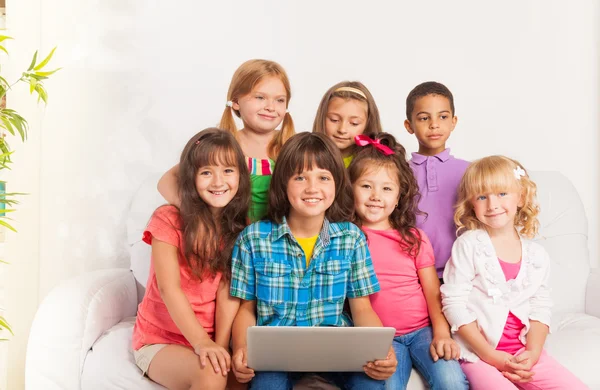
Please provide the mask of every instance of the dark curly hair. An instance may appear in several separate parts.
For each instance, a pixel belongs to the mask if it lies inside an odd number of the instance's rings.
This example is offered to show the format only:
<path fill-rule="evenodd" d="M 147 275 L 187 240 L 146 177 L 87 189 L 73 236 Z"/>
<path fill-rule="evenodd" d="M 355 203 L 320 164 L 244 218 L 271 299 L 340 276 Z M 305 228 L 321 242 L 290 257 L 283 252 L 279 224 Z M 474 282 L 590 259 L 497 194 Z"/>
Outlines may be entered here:
<path fill-rule="evenodd" d="M 359 149 L 348 169 L 351 183 L 355 183 L 367 170 L 379 167 L 392 168 L 396 173 L 399 186 L 399 199 L 398 204 L 389 217 L 390 225 L 398 231 L 403 240 L 402 249 L 409 255 L 415 257 L 419 254 L 422 239 L 420 232 L 416 227 L 416 214 L 423 214 L 418 208 L 418 203 L 420 199 L 420 194 L 417 182 L 406 158 L 406 150 L 390 133 L 370 134 L 370 137 L 393 150 L 394 154 L 387 156 L 370 144 Z M 353 221 L 357 226 L 363 225 L 355 210 Z"/>
<path fill-rule="evenodd" d="M 448 99 L 451 109 L 451 115 L 455 117 L 455 108 L 453 96 L 450 90 L 443 84 L 433 81 L 429 81 L 420 84 L 411 90 L 406 99 L 406 117 L 410 122 L 412 114 L 417 99 L 430 95 L 439 95 Z"/>

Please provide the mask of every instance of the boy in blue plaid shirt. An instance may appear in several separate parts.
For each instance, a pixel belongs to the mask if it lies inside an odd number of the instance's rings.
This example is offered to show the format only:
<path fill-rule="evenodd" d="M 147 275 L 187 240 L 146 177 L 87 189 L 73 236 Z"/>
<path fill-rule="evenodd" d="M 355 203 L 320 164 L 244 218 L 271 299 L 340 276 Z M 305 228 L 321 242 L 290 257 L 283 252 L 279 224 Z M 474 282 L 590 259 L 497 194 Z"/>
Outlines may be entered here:
<path fill-rule="evenodd" d="M 300 133 L 289 139 L 280 152 L 270 186 L 268 218 L 247 227 L 238 238 L 232 256 L 231 296 L 240 298 L 242 302 L 233 325 L 233 370 L 239 382 L 251 381 L 250 389 L 291 389 L 295 380 L 299 379 L 302 373 L 271 372 L 255 372 L 246 365 L 246 334 L 248 326 L 351 326 L 352 322 L 343 311 L 345 298 L 349 298 L 350 309 L 355 326 L 383 326 L 370 305 L 369 295 L 379 291 L 379 285 L 375 275 L 365 237 L 358 227 L 346 221 L 351 218 L 353 209 L 352 193 L 339 150 L 327 137 L 317 133 Z M 342 388 L 356 389 L 383 389 L 385 379 L 392 375 L 397 364 L 394 353 L 391 349 L 386 359 L 368 363 L 364 373 L 321 373 Z"/>

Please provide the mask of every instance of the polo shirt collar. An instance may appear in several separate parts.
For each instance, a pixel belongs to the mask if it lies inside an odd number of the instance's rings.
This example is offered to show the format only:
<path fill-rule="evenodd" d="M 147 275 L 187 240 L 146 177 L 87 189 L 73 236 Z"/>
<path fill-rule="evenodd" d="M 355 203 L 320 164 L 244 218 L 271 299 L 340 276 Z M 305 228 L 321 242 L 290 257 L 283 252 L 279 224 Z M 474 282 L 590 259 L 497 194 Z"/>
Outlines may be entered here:
<path fill-rule="evenodd" d="M 443 163 L 450 159 L 450 148 L 446 148 L 445 150 L 433 156 Z M 414 152 L 410 155 L 412 155 L 412 160 L 415 164 L 420 165 L 426 161 L 427 161 L 428 156 L 425 156 L 416 152 Z"/>

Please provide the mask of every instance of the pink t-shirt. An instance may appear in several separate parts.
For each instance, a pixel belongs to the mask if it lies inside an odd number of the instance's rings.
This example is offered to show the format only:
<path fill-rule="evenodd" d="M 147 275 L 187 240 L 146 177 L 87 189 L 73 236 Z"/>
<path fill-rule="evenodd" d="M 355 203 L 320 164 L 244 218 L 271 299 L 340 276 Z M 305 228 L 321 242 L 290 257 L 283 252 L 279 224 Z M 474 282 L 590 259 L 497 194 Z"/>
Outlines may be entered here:
<path fill-rule="evenodd" d="M 514 354 L 524 346 L 519 339 L 520 333 L 524 326 L 522 322 L 511 312 L 509 312 L 502 336 L 496 349 L 512 354 Z M 511 263 L 505 262 L 500 259 L 498 259 L 507 281 L 516 278 L 519 272 L 521 266 L 521 262 L 515 263 Z"/>
<path fill-rule="evenodd" d="M 374 268 L 381 288 L 380 292 L 370 295 L 371 304 L 385 327 L 396 327 L 396 336 L 407 334 L 429 325 L 430 321 L 425 297 L 416 270 L 428 267 L 434 267 L 435 261 L 432 246 L 424 232 L 419 229 L 422 239 L 420 251 L 416 258 L 408 255 L 401 247 L 402 238 L 396 230 L 374 230 L 362 227 L 368 238 L 368 244 L 371 254 Z"/>
<path fill-rule="evenodd" d="M 221 273 L 212 278 L 208 273 L 204 275 L 201 282 L 194 276 L 185 259 L 180 215 L 177 208 L 173 206 L 165 206 L 157 209 L 152 216 L 144 233 L 143 241 L 151 245 L 153 237 L 178 248 L 178 258 L 180 270 L 181 287 L 191 306 L 199 322 L 211 338 L 213 338 L 214 330 L 216 303 L 216 295 L 221 277 Z M 158 287 L 154 266 L 156 259 L 152 259 L 144 300 L 139 304 L 137 317 L 133 332 L 132 346 L 135 351 L 148 344 L 176 344 L 190 346 L 189 342 L 185 338 L 172 319 L 165 304 L 162 299 Z"/>

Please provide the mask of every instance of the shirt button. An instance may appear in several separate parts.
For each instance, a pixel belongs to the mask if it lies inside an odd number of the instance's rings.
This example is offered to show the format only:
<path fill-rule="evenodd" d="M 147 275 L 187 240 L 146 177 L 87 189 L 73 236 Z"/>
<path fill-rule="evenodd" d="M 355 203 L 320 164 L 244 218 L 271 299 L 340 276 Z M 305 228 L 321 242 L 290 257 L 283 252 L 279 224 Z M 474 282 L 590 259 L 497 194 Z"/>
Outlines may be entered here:
<path fill-rule="evenodd" d="M 295 256 L 299 257 L 303 256 L 299 253 Z"/>

